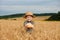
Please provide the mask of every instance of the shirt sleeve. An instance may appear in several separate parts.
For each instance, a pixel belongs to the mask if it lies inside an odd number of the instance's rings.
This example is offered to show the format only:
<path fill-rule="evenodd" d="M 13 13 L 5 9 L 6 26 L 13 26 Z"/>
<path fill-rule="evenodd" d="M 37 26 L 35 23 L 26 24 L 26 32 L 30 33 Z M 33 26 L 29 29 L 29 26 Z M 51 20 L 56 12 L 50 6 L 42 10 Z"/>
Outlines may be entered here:
<path fill-rule="evenodd" d="M 24 26 L 28 23 L 25 21 L 24 24 Z"/>

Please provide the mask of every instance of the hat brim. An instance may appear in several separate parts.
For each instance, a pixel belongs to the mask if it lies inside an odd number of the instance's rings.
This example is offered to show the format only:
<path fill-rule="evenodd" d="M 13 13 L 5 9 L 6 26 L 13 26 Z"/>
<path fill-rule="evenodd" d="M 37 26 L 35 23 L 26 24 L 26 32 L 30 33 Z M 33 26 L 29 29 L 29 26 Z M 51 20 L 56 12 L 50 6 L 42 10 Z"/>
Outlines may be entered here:
<path fill-rule="evenodd" d="M 34 18 L 35 18 L 35 15 L 24 15 L 24 18 L 28 17 L 26 16 L 30 16 Z"/>

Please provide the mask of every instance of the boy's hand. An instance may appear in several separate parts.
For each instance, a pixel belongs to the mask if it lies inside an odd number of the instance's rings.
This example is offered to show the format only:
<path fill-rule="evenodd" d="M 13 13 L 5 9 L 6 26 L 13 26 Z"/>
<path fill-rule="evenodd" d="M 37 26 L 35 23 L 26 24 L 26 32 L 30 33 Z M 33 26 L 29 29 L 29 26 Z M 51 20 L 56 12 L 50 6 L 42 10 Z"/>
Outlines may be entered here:
<path fill-rule="evenodd" d="M 30 23 L 27 23 L 25 26 L 28 28 L 33 28 L 35 26 Z"/>

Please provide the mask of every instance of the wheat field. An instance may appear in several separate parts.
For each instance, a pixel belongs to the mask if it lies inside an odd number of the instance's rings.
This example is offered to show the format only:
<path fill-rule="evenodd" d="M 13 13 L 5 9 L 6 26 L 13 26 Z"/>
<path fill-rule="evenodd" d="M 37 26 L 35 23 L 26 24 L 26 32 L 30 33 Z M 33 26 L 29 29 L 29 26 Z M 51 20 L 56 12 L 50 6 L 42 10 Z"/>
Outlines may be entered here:
<path fill-rule="evenodd" d="M 20 18 L 16 18 L 6 19 L 1 19 L 0 22 L 0 40 L 60 40 L 60 21 L 44 21 L 44 19 L 50 18 L 48 17 L 43 16 L 41 17 L 37 17 L 33 19 L 35 23 L 35 26 L 32 32 L 31 33 L 30 35 L 28 32 L 26 32 L 23 26 L 23 23 L 25 19 L 21 17 Z"/>

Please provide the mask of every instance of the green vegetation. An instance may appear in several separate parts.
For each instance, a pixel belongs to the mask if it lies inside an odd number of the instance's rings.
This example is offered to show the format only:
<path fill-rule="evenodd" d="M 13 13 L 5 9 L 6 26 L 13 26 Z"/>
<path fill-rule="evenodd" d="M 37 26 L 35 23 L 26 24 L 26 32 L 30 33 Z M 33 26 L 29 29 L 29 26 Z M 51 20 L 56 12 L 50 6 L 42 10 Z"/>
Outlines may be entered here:
<path fill-rule="evenodd" d="M 24 15 L 22 14 L 14 14 L 10 15 L 0 16 L 0 19 L 6 19 L 11 18 L 22 17 Z"/>
<path fill-rule="evenodd" d="M 14 14 L 10 15 L 0 16 L 0 19 L 4 19 L 13 18 L 20 17 L 24 16 L 24 13 L 19 13 L 21 14 Z M 40 16 L 47 16 L 57 14 L 55 13 L 43 13 L 39 14 L 37 13 L 33 15 Z"/>
<path fill-rule="evenodd" d="M 60 12 L 57 13 L 59 14 L 55 14 L 51 16 L 51 17 L 46 20 L 49 21 L 60 21 Z"/>
<path fill-rule="evenodd" d="M 60 21 L 60 11 L 57 13 L 42 13 L 40 14 L 36 13 L 33 15 L 38 16 L 52 16 L 49 18 L 45 20 L 48 21 Z M 0 16 L 0 19 L 6 19 L 13 18 L 20 17 L 24 16 L 24 13 L 20 13 L 18 14 L 14 14 L 10 15 Z"/>

